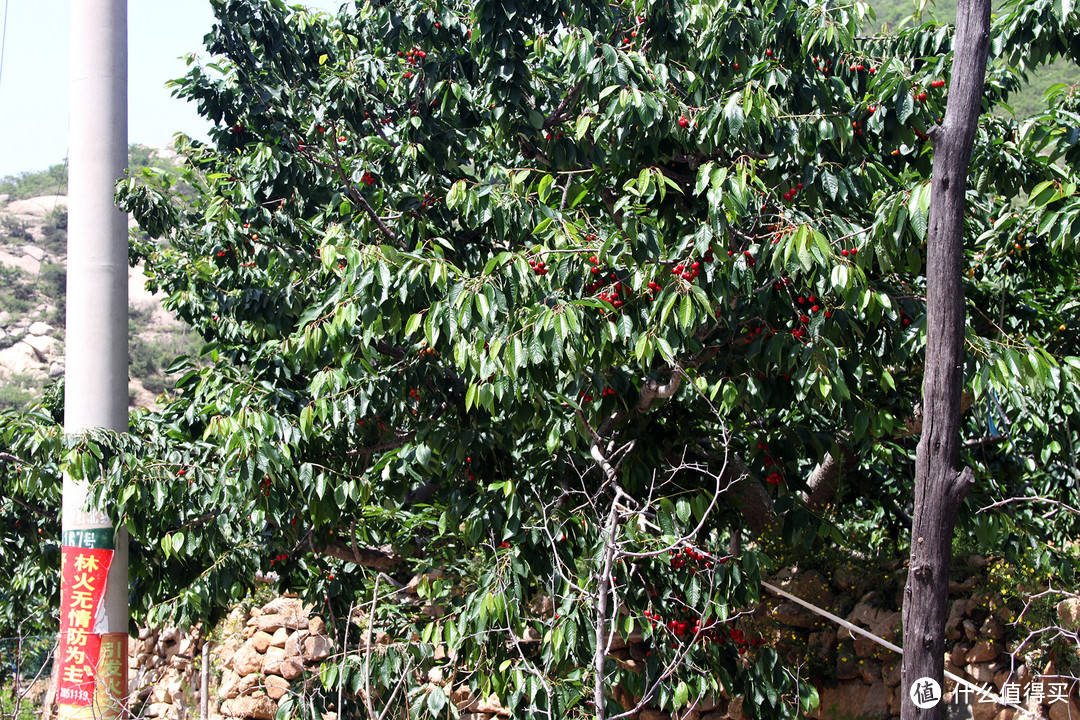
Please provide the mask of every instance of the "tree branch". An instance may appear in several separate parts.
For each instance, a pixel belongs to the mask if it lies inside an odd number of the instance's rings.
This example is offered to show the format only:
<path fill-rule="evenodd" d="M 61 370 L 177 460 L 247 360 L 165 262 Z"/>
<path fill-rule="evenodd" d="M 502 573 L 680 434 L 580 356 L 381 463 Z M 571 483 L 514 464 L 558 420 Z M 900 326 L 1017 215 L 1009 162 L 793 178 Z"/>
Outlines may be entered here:
<path fill-rule="evenodd" d="M 1024 497 L 1016 497 L 1004 499 L 983 507 L 976 511 L 977 514 L 999 507 L 1018 502 L 1040 502 L 1050 504 L 1056 506 L 1065 511 L 1073 514 L 1080 515 L 1080 509 L 1075 508 L 1057 500 L 1038 496 L 1028 496 Z"/>
<path fill-rule="evenodd" d="M 814 470 L 808 479 L 809 492 L 802 495 L 808 510 L 816 513 L 830 501 L 834 495 L 837 482 L 842 474 L 851 470 L 856 466 L 858 459 L 844 444 L 838 442 L 836 450 L 828 453 L 820 464 Z"/>
<path fill-rule="evenodd" d="M 348 193 L 351 200 L 361 206 L 383 234 L 391 241 L 399 247 L 404 249 L 404 245 L 382 220 L 366 200 L 352 184 L 348 182 L 347 187 Z"/>
<path fill-rule="evenodd" d="M 359 565 L 379 570 L 388 571 L 402 563 L 406 558 L 393 550 L 391 546 L 387 545 L 376 547 L 355 547 L 340 540 L 335 540 L 319 550 L 322 554 Z"/>
<path fill-rule="evenodd" d="M 0 495 L 0 497 L 6 497 L 16 504 L 37 515 L 56 522 L 58 519 L 56 515 L 36 506 L 30 504 L 11 495 Z"/>
<path fill-rule="evenodd" d="M 544 130 L 548 130 L 553 126 L 561 122 L 569 117 L 566 113 L 570 104 L 574 101 L 582 89 L 587 78 L 582 77 L 563 99 L 553 112 L 545 119 L 542 126 Z"/>
<path fill-rule="evenodd" d="M 399 435 L 390 440 L 363 448 L 352 449 L 345 452 L 345 456 L 352 457 L 364 455 L 369 456 L 377 452 L 381 452 L 398 448 L 413 440 L 416 437 L 417 431 L 412 431 Z"/>
<path fill-rule="evenodd" d="M 647 380 L 642 390 L 637 404 L 634 409 L 638 413 L 647 413 L 655 399 L 668 399 L 677 393 L 682 383 L 682 369 L 679 363 L 674 363 L 671 376 L 667 383 L 662 384 L 655 380 Z"/>

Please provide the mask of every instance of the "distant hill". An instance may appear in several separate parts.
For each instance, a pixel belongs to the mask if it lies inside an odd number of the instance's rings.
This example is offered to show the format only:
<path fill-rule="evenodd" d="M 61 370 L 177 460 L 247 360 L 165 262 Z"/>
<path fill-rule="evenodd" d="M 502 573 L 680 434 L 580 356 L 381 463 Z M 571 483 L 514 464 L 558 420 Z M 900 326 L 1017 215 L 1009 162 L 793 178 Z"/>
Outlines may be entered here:
<path fill-rule="evenodd" d="M 48 383 L 64 374 L 64 338 L 66 291 L 67 207 L 66 164 L 55 165 L 45 171 L 24 173 L 0 179 L 0 408 L 23 408 L 37 398 Z M 195 333 L 163 310 L 158 299 L 145 290 L 145 278 L 139 267 L 129 269 L 130 398 L 133 406 L 147 406 L 172 384 L 163 371 L 176 355 L 197 352 L 202 342 Z M 154 167 L 165 170 L 174 168 L 172 153 L 134 145 L 129 152 L 130 168 Z"/>

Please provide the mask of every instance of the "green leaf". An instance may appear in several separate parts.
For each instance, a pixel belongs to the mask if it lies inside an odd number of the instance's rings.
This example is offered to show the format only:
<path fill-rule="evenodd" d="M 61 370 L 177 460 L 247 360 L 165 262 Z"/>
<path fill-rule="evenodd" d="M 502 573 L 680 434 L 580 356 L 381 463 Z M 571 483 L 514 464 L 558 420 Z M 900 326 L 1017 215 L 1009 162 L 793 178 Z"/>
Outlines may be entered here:
<path fill-rule="evenodd" d="M 550 196 L 555 179 L 551 174 L 545 174 L 540 179 L 538 187 L 538 195 L 541 202 L 546 203 Z M 539 231 L 539 225 L 536 230 Z"/>
<path fill-rule="evenodd" d="M 575 136 L 578 141 L 584 139 L 588 132 L 589 127 L 593 119 L 591 115 L 582 115 L 577 120 L 575 124 Z"/>
<path fill-rule="evenodd" d="M 690 330 L 693 319 L 693 304 L 690 295 L 684 295 L 680 301 L 679 318 L 681 326 L 686 330 Z"/>
<path fill-rule="evenodd" d="M 447 697 L 440 686 L 432 684 L 427 696 L 426 705 L 428 710 L 432 717 L 438 717 L 447 705 Z"/>
<path fill-rule="evenodd" d="M 736 136 L 741 132 L 745 119 L 739 93 L 733 93 L 724 108 L 724 119 L 727 127 L 727 131 L 730 136 Z"/>
<path fill-rule="evenodd" d="M 430 462 L 432 455 L 432 449 L 426 444 L 418 444 L 415 449 L 415 454 L 417 462 L 423 467 L 426 467 Z"/>
<path fill-rule="evenodd" d="M 689 502 L 685 498 L 681 498 L 675 503 L 676 515 L 684 524 L 689 520 L 691 513 L 691 507 Z"/>
<path fill-rule="evenodd" d="M 679 708 L 683 707 L 687 704 L 689 696 L 689 689 L 685 681 L 679 681 L 674 693 L 674 707 Z"/>
<path fill-rule="evenodd" d="M 1030 201 L 1033 205 L 1041 207 L 1056 199 L 1057 195 L 1055 182 L 1051 180 L 1047 180 L 1040 183 L 1033 188 L 1030 194 Z"/>
<path fill-rule="evenodd" d="M 454 209 L 458 207 L 465 198 L 466 190 L 466 180 L 459 180 L 452 185 L 446 196 L 446 204 L 449 209 Z"/>
<path fill-rule="evenodd" d="M 650 348 L 651 343 L 648 334 L 642 333 L 639 337 L 635 345 L 634 351 L 634 355 L 637 360 L 641 361 L 645 358 L 647 354 L 651 355 Z"/>
<path fill-rule="evenodd" d="M 914 108 L 914 99 L 911 93 L 904 87 L 898 87 L 894 104 L 894 110 L 897 116 L 897 120 L 902 124 L 913 114 Z"/>
<path fill-rule="evenodd" d="M 663 357 L 669 362 L 673 362 L 675 358 L 674 350 L 667 340 L 662 337 L 656 338 L 656 343 Z"/>
<path fill-rule="evenodd" d="M 831 284 L 836 292 L 843 295 L 847 292 L 850 286 L 850 272 L 846 264 L 840 264 L 833 267 L 830 276 Z"/>
<path fill-rule="evenodd" d="M 422 313 L 414 313 L 409 317 L 404 330 L 404 336 L 407 337 L 415 333 L 422 323 L 423 317 Z"/>

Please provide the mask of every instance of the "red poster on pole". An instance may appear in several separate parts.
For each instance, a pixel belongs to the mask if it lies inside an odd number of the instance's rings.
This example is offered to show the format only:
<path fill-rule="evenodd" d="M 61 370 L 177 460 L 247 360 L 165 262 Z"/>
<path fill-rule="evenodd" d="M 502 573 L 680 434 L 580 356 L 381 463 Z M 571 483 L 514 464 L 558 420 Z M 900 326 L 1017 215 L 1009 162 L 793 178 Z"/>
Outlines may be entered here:
<path fill-rule="evenodd" d="M 94 698 L 98 663 L 101 647 L 101 636 L 96 627 L 105 591 L 106 581 L 113 554 L 111 549 L 87 548 L 64 545 L 62 549 L 60 619 L 61 623 L 59 651 L 60 673 L 57 698 L 60 705 L 90 706 Z"/>

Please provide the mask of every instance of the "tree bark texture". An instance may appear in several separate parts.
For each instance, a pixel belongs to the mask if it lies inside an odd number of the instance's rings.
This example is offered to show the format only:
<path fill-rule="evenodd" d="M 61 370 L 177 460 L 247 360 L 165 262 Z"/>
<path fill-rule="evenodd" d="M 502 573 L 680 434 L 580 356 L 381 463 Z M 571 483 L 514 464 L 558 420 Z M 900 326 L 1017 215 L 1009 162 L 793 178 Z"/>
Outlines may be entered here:
<path fill-rule="evenodd" d="M 915 501 L 911 540 L 910 563 L 903 610 L 902 720 L 942 720 L 946 714 L 945 702 L 920 710 L 912 698 L 912 686 L 922 678 L 930 678 L 943 687 L 944 647 L 949 561 L 956 512 L 974 479 L 969 467 L 958 472 L 964 344 L 965 306 L 961 275 L 962 271 L 966 181 L 982 100 L 989 46 L 990 0 L 957 0 L 957 23 L 953 43 L 952 75 L 944 123 L 930 135 L 934 147 L 927 252 L 927 340 L 923 390 L 923 425 L 916 456 Z"/>

